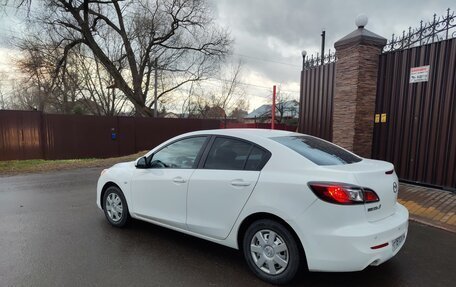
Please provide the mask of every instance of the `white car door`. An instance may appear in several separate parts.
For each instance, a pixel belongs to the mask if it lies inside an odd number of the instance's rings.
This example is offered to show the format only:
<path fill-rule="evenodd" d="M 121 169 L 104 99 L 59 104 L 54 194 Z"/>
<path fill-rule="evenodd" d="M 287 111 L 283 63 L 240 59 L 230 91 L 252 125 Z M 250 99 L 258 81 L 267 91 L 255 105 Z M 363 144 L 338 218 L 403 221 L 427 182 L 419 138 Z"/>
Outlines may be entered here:
<path fill-rule="evenodd" d="M 152 167 L 145 169 L 136 169 L 132 182 L 132 210 L 135 215 L 140 217 L 180 228 L 186 228 L 186 203 L 188 184 L 190 177 L 195 170 L 196 165 L 206 141 L 207 136 L 198 136 L 189 138 L 182 139 L 168 145 L 153 154 L 150 160 Z"/>
<path fill-rule="evenodd" d="M 189 186 L 187 204 L 187 225 L 189 230 L 200 234 L 219 239 L 223 239 L 227 237 L 238 216 L 253 190 L 256 184 L 260 174 L 260 170 L 270 156 L 269 152 L 250 143 L 233 138 L 223 137 L 217 137 L 214 141 L 208 153 L 204 164 L 194 172 L 190 179 Z"/>

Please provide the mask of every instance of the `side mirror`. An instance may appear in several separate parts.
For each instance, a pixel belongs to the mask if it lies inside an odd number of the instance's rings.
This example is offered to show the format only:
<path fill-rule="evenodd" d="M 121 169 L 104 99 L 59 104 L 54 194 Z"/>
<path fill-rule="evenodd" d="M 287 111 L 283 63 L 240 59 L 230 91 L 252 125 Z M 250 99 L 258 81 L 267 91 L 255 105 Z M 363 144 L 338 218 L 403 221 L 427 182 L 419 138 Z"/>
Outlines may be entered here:
<path fill-rule="evenodd" d="M 143 157 L 139 158 L 136 162 L 135 167 L 136 165 L 136 168 L 140 169 L 144 169 L 149 168 L 149 166 L 147 162 L 147 158 L 146 157 Z"/>

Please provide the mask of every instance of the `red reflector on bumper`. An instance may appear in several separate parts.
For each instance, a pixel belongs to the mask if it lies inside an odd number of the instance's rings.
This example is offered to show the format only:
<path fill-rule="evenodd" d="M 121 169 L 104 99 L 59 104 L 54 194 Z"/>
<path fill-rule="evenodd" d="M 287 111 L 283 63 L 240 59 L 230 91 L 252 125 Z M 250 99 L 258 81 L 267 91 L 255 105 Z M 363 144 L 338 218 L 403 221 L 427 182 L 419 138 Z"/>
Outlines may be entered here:
<path fill-rule="evenodd" d="M 389 245 L 389 243 L 383 243 L 385 244 L 381 244 L 376 246 L 371 247 L 371 249 L 375 249 L 373 250 L 378 249 L 385 247 Z"/>

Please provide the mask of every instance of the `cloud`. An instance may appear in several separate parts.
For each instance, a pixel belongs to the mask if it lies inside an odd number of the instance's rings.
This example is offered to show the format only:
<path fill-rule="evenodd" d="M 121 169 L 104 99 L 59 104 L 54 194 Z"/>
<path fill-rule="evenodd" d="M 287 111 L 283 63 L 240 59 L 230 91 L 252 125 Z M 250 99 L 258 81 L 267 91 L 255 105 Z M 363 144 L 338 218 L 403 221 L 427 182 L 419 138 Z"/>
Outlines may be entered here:
<path fill-rule="evenodd" d="M 415 27 L 419 26 L 420 20 L 430 21 L 435 12 L 438 16 L 445 14 L 448 7 L 455 9 L 453 0 L 405 0 L 401 1 L 393 0 L 372 1 L 360 0 L 328 0 L 324 1 L 312 0 L 207 0 L 209 5 L 213 8 L 216 20 L 222 25 L 228 28 L 235 40 L 234 51 L 232 62 L 241 59 L 244 64 L 244 81 L 251 85 L 247 91 L 252 97 L 251 108 L 257 107 L 261 100 L 270 95 L 270 91 L 266 88 L 253 87 L 253 85 L 267 87 L 273 84 L 280 84 L 283 90 L 289 90 L 295 98 L 299 95 L 299 79 L 302 62 L 301 52 L 304 48 L 309 53 L 319 53 L 322 29 L 326 29 L 326 48 L 334 50 L 334 42 L 346 35 L 355 29 L 354 19 L 362 12 L 368 16 L 369 22 L 366 28 L 384 37 L 389 39 L 392 33 L 399 34 L 410 26 Z M 11 47 L 9 43 L 20 25 L 23 15 L 18 15 L 10 10 L 6 16 L 2 14 L 0 20 L 0 47 Z"/>
<path fill-rule="evenodd" d="M 310 53 L 316 53 L 320 51 L 321 35 L 321 30 L 326 29 L 326 48 L 334 50 L 334 42 L 356 29 L 354 21 L 358 14 L 367 14 L 369 22 L 366 28 L 386 38 L 390 38 L 392 33 L 397 34 L 410 27 L 418 27 L 420 20 L 431 20 L 434 13 L 441 15 L 445 14 L 448 7 L 454 6 L 454 0 L 446 0 L 442 1 L 416 0 L 399 1 L 393 0 L 374 1 L 352 0 L 343 1 L 335 0 L 320 1 L 310 0 L 210 0 L 217 14 L 217 20 L 224 26 L 229 28 L 235 40 L 234 53 L 233 57 L 242 59 L 245 64 L 246 79 L 251 80 L 253 84 L 281 83 L 284 89 L 299 89 L 299 78 L 302 62 L 301 51 L 305 49 Z M 254 95 L 262 91 L 251 91 Z"/>

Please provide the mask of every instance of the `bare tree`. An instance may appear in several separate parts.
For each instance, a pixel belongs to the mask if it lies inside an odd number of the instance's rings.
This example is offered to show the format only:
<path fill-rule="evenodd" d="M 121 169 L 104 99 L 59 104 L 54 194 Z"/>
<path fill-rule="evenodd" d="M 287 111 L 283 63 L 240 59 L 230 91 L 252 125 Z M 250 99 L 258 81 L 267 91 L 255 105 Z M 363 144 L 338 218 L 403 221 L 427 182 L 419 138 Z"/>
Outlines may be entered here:
<path fill-rule="evenodd" d="M 35 35 L 16 41 L 17 46 L 23 55 L 17 59 L 16 63 L 24 78 L 19 80 L 22 84 L 17 86 L 15 95 L 18 108 L 25 109 L 33 108 L 41 111 L 63 113 L 67 114 L 71 113 L 105 115 L 115 115 L 121 112 L 127 98 L 117 89 L 109 88 L 113 82 L 113 78 L 93 55 L 92 51 L 83 46 L 73 49 L 66 57 L 66 68 L 57 74 L 56 64 L 61 57 L 63 51 L 55 46 L 54 42 L 50 41 L 42 31 L 35 31 Z M 112 55 L 118 51 L 113 49 L 108 52 Z"/>
<path fill-rule="evenodd" d="M 244 106 L 246 104 L 245 97 L 245 91 L 241 85 L 242 65 L 244 64 L 240 61 L 235 64 L 228 67 L 228 71 L 224 74 L 220 80 L 222 83 L 220 91 L 215 90 L 210 98 L 210 106 L 218 106 L 227 111 L 232 111 L 236 107 Z"/>
<path fill-rule="evenodd" d="M 244 106 L 240 105 L 242 106 L 237 107 L 233 110 L 231 112 L 229 116 L 230 118 L 235 119 L 240 122 L 241 122 L 245 119 L 243 118 L 248 115 L 248 110 L 247 112 L 248 107 Z"/>
<path fill-rule="evenodd" d="M 276 97 L 275 118 L 275 122 L 278 123 L 293 124 L 297 124 L 298 107 L 298 103 L 287 93 L 282 92 L 279 87 Z M 270 122 L 272 117 L 271 118 L 271 114 L 272 106 L 268 105 L 270 108 L 258 117 L 258 122 Z M 268 98 L 272 98 L 271 94 Z"/>
<path fill-rule="evenodd" d="M 201 81 L 216 71 L 219 63 L 229 52 L 231 41 L 228 32 L 217 27 L 210 16 L 210 12 L 204 0 L 163 0 L 159 1 L 135 0 L 128 1 L 118 0 L 42 0 L 45 8 L 42 15 L 33 20 L 44 24 L 53 32 L 49 34 L 52 40 L 62 52 L 56 68 L 59 73 L 66 69 L 70 52 L 81 45 L 89 48 L 113 79 L 112 87 L 120 90 L 135 107 L 137 114 L 145 116 L 152 116 L 154 100 L 150 96 L 150 90 L 153 86 L 152 81 L 156 67 L 160 72 L 161 78 L 165 80 L 158 95 L 158 99 L 174 91 L 187 83 Z M 115 48 L 120 50 L 120 56 L 113 59 L 108 51 Z M 18 0 L 18 4 L 27 5 L 32 1 Z M 113 47 L 113 38 L 121 45 Z"/>
<path fill-rule="evenodd" d="M 278 116 L 276 120 L 278 123 L 282 123 L 287 124 L 296 125 L 298 120 L 297 116 L 299 111 L 298 104 L 299 103 L 288 95 L 285 96 L 279 97 L 279 100 L 276 105 L 276 115 L 278 112 Z"/>
<path fill-rule="evenodd" d="M 43 41 L 43 39 L 40 34 L 24 38 L 17 42 L 17 46 L 21 52 L 21 57 L 17 58 L 16 64 L 23 77 L 18 79 L 19 85 L 15 85 L 15 93 L 16 102 L 21 109 L 35 109 L 40 111 L 64 113 L 71 113 L 78 104 L 80 90 L 78 88 L 81 83 L 79 76 L 74 68 L 69 68 L 65 69 L 64 73 L 56 74 L 55 64 L 61 55 L 58 52 L 53 45 Z M 74 59 L 71 58 L 69 67 L 74 67 Z"/>
<path fill-rule="evenodd" d="M 4 82 L 3 82 L 6 78 L 4 74 L 2 73 L 0 73 L 0 109 L 2 109 L 3 110 L 8 108 L 7 100 L 6 99 L 6 95 L 4 91 Z"/>
<path fill-rule="evenodd" d="M 229 65 L 226 71 L 222 73 L 219 79 L 216 79 L 220 82 L 216 87 L 212 86 L 210 90 L 203 86 L 191 89 L 189 92 L 188 98 L 184 103 L 188 105 L 187 109 L 193 112 L 193 116 L 205 118 L 207 114 L 211 112 L 215 108 L 223 110 L 227 114 L 232 112 L 234 109 L 242 110 L 248 109 L 248 103 L 245 98 L 245 91 L 241 83 L 242 73 L 242 62 L 238 62 L 235 64 Z"/>
<path fill-rule="evenodd" d="M 113 82 L 112 76 L 106 71 L 97 58 L 89 55 L 91 52 L 90 50 L 84 52 L 74 53 L 75 61 L 74 69 L 76 70 L 76 74 L 81 78 L 81 82 L 78 86 L 80 93 L 81 100 L 91 114 L 113 116 L 122 113 L 127 100 L 121 91 L 110 87 Z"/>
<path fill-rule="evenodd" d="M 54 70 L 53 65 L 55 58 L 52 54 L 46 53 L 49 49 L 45 49 L 41 42 L 35 40 L 35 38 L 25 38 L 18 43 L 19 51 L 21 51 L 22 57 L 16 59 L 16 65 L 24 76 L 25 77 L 19 79 L 14 86 L 14 92 L 16 107 L 23 109 L 35 109 L 40 111 L 49 110 L 50 98 L 53 91 L 52 74 Z"/>
<path fill-rule="evenodd" d="M 181 117 L 190 117 L 190 115 L 195 113 L 192 109 L 192 95 L 194 94 L 195 84 L 196 83 L 191 83 L 191 84 L 188 89 L 186 95 L 184 95 L 184 99 L 181 106 Z"/>

